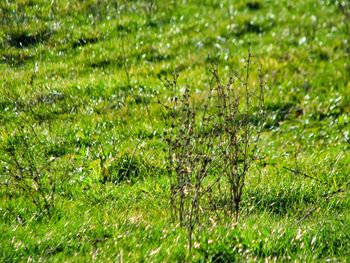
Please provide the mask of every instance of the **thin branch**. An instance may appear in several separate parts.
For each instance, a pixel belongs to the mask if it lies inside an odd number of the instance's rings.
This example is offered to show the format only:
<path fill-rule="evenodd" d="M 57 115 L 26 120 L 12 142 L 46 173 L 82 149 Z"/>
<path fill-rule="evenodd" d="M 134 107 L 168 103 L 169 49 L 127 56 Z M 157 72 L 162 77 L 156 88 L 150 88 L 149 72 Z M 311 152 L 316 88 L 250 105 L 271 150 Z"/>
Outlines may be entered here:
<path fill-rule="evenodd" d="M 297 170 L 291 169 L 287 167 L 283 166 L 283 168 L 289 171 L 294 173 L 295 174 L 303 175 L 303 176 L 314 180 L 325 185 L 327 185 L 329 184 L 316 178 L 305 173 L 301 172 Z"/>

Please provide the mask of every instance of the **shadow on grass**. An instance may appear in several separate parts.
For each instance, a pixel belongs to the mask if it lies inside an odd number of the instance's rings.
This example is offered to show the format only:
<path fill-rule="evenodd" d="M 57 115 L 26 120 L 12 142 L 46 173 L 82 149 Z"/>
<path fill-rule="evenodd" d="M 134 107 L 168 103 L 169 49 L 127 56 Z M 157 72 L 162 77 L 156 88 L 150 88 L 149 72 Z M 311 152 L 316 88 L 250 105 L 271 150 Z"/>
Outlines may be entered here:
<path fill-rule="evenodd" d="M 294 214 L 298 211 L 302 211 L 310 205 L 314 204 L 317 200 L 317 194 L 311 190 L 307 191 L 304 189 L 299 188 L 281 189 L 275 189 L 246 189 L 245 196 L 246 197 L 244 201 L 246 206 L 252 213 L 266 212 L 277 215 L 281 215 Z"/>
<path fill-rule="evenodd" d="M 9 37 L 8 42 L 12 47 L 21 48 L 25 48 L 37 45 L 45 42 L 50 38 L 52 34 L 50 31 L 46 30 L 42 30 L 42 31 L 31 33 L 32 32 L 22 31 L 14 31 L 9 34 Z"/>

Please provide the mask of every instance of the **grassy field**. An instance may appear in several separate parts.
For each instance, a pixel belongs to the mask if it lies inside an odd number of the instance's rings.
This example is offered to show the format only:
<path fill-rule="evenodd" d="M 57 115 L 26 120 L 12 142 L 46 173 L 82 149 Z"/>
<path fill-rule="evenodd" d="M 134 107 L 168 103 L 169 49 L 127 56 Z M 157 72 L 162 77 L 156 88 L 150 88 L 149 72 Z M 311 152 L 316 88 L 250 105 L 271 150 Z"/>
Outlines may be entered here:
<path fill-rule="evenodd" d="M 132 1 L 98 0 L 80 1 L 0 0 L 0 252 L 0 262 L 160 262 L 309 261 L 349 262 L 350 258 L 350 206 L 349 183 L 350 159 L 350 5 L 348 1 L 323 0 L 271 1 L 187 0 L 181 1 Z M 178 71 L 180 87 L 189 86 L 192 97 L 200 101 L 209 87 L 209 67 L 213 57 L 217 57 L 220 72 L 225 79 L 234 71 L 242 72 L 249 44 L 254 55 L 253 65 L 262 64 L 266 83 L 265 98 L 266 120 L 259 145 L 259 159 L 253 163 L 246 179 L 239 222 L 233 219 L 213 223 L 195 235 L 192 253 L 188 254 L 186 231 L 171 217 L 169 201 L 170 190 L 164 151 L 164 124 L 158 99 L 166 100 L 170 95 L 159 78 Z M 288 171 L 284 167 L 301 171 L 308 176 Z"/>

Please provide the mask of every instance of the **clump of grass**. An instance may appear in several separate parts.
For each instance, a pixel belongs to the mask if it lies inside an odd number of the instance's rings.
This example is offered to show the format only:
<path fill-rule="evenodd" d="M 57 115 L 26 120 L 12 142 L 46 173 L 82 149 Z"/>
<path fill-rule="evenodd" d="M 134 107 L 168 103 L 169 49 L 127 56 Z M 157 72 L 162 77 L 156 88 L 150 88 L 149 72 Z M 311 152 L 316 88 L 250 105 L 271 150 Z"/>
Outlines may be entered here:
<path fill-rule="evenodd" d="M 139 156 L 130 155 L 126 153 L 121 156 L 112 162 L 108 168 L 109 180 L 114 183 L 126 182 L 133 183 L 142 178 L 146 176 L 147 172 L 147 168 L 145 164 Z"/>
<path fill-rule="evenodd" d="M 100 160 L 101 176 L 101 182 L 104 183 L 110 182 L 116 184 L 126 182 L 132 184 L 143 178 L 147 177 L 151 172 L 155 172 L 156 168 L 143 159 L 141 155 L 137 153 L 138 148 L 140 144 L 137 144 L 131 153 L 126 152 L 113 158 L 111 153 L 107 154 L 101 144 L 101 151 L 98 155 Z"/>

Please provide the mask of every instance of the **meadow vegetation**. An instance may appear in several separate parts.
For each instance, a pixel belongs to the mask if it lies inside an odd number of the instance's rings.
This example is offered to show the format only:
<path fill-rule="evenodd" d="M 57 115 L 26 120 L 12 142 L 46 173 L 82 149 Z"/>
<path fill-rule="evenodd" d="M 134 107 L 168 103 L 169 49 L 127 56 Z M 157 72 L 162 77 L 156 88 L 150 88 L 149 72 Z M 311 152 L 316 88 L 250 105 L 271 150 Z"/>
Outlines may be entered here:
<path fill-rule="evenodd" d="M 350 256 L 350 206 L 349 183 L 350 159 L 350 5 L 348 1 L 326 0 L 268 1 L 193 0 L 189 1 L 101 0 L 77 1 L 3 0 L 0 4 L 0 262 L 42 261 L 59 262 L 111 261 L 130 262 L 175 262 L 290 261 L 326 261 L 346 262 Z M 231 98 L 230 106 L 223 107 L 226 98 Z M 174 106 L 176 95 L 179 104 Z"/>

